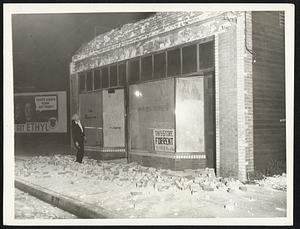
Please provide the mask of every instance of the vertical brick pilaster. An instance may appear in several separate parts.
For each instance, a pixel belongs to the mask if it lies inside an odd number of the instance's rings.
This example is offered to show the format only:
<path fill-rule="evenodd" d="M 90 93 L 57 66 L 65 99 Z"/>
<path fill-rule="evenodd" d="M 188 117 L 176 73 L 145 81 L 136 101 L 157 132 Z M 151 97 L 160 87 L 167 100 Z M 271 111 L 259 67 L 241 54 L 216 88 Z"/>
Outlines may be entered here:
<path fill-rule="evenodd" d="M 247 144 L 246 147 L 246 172 L 250 172 L 254 171 L 254 153 L 253 122 L 253 58 L 252 35 L 252 12 L 245 12 L 246 16 L 245 29 L 245 35 L 246 37 L 245 41 L 244 68 L 245 73 L 246 73 L 244 81 L 245 81 L 245 124 L 246 139 L 245 140 Z"/>
<path fill-rule="evenodd" d="M 221 176 L 220 171 L 220 129 L 219 114 L 220 110 L 219 103 L 219 47 L 218 42 L 219 44 L 219 38 L 218 34 L 216 35 L 215 36 L 215 116 L 216 124 L 215 122 L 216 130 L 216 172 L 217 176 Z"/>
<path fill-rule="evenodd" d="M 247 144 L 245 140 L 246 136 L 245 131 L 245 111 L 246 113 L 245 104 L 245 92 L 246 94 L 244 80 L 245 79 L 244 62 L 245 38 L 245 30 L 244 23 L 245 21 L 243 16 L 237 17 L 237 28 L 236 32 L 237 40 L 237 47 L 236 45 L 237 51 L 236 50 L 237 58 L 237 66 L 236 64 L 237 70 L 237 122 L 238 152 L 238 175 L 239 179 L 244 180 L 246 179 L 246 148 Z"/>
<path fill-rule="evenodd" d="M 237 137 L 237 84 L 236 80 L 237 62 L 237 58 L 236 51 L 237 53 L 236 30 L 236 22 L 232 22 L 230 27 L 226 32 L 220 33 L 217 36 L 218 56 L 216 60 L 216 127 L 217 157 L 219 169 L 218 175 L 226 177 L 238 177 L 238 153 L 237 144 L 238 146 Z"/>
<path fill-rule="evenodd" d="M 253 171 L 253 106 L 252 97 L 253 93 L 252 82 L 252 55 L 249 56 L 245 44 L 245 15 L 242 11 L 235 21 L 231 22 L 231 28 L 225 32 L 216 35 L 215 55 L 216 57 L 215 76 L 216 98 L 216 159 L 217 175 L 222 176 L 229 176 L 238 178 L 241 180 L 247 180 L 247 172 Z M 247 46 L 251 41 L 251 29 L 247 38 Z"/>
<path fill-rule="evenodd" d="M 252 83 L 252 58 L 246 55 L 251 51 L 251 47 L 248 47 L 249 33 L 249 22 L 247 25 L 247 32 L 245 29 L 245 18 L 247 21 L 247 14 L 245 11 L 241 16 L 237 18 L 237 84 L 237 106 L 238 136 L 238 162 L 239 172 L 238 176 L 240 180 L 247 180 L 247 172 L 252 170 L 253 166 L 253 113 L 252 90 L 253 92 Z M 245 42 L 245 41 L 247 41 L 247 47 Z M 248 37 L 246 37 L 246 31 Z M 251 29 L 251 23 L 250 26 Z"/>

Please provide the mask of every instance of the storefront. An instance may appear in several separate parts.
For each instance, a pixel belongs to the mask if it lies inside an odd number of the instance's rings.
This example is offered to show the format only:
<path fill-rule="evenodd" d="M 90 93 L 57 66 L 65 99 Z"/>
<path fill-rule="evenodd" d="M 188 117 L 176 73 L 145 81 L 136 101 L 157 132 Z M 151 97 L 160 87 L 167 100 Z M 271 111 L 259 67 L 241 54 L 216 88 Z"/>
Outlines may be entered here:
<path fill-rule="evenodd" d="M 86 130 L 87 139 L 86 148 L 87 153 L 101 159 L 127 157 L 129 162 L 134 161 L 144 165 L 177 170 L 204 168 L 215 168 L 219 174 L 238 177 L 245 179 L 246 173 L 253 170 L 253 88 L 252 84 L 253 70 L 253 56 L 248 50 L 251 45 L 252 34 L 249 25 L 253 21 L 251 12 L 171 12 L 169 13 L 158 13 L 154 16 L 139 22 L 127 25 L 96 37 L 73 56 L 70 68 L 71 113 L 79 113 Z"/>
<path fill-rule="evenodd" d="M 174 169 L 206 167 L 215 167 L 214 86 L 214 37 L 209 38 L 164 50 L 147 55 L 84 72 L 79 75 L 79 113 L 86 130 L 87 141 L 86 146 L 86 151 L 107 152 L 114 157 L 128 157 L 130 161 L 141 160 L 142 163 L 147 163 L 147 157 L 167 158 L 165 163 L 163 159 L 157 166 L 168 167 Z M 199 162 L 184 165 L 180 163 L 175 163 L 175 159 L 188 159 Z M 125 140 L 128 136 L 127 145 Z"/>

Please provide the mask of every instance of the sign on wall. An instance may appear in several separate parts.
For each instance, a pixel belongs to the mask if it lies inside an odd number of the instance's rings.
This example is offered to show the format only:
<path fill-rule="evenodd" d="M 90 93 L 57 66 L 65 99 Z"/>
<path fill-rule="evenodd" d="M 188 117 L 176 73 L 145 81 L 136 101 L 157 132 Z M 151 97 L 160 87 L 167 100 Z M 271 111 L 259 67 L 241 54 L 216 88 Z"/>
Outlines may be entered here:
<path fill-rule="evenodd" d="M 154 129 L 153 132 L 154 137 L 154 141 L 155 151 L 162 151 L 173 152 L 175 151 L 174 142 L 174 129 Z"/>
<path fill-rule="evenodd" d="M 17 133 L 45 133 L 49 132 L 53 133 L 62 132 L 67 132 L 66 100 L 66 92 L 41 92 L 37 93 L 25 93 L 15 94 L 14 99 L 14 109 L 15 131 Z"/>

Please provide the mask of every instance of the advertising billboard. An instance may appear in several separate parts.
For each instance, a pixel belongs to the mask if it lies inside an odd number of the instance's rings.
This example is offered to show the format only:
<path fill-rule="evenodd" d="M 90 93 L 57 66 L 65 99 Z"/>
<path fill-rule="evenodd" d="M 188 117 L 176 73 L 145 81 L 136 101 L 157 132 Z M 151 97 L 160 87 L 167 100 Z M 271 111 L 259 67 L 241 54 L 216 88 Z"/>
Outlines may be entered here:
<path fill-rule="evenodd" d="M 59 92 L 50 92 L 28 93 L 20 93 L 14 95 L 14 115 L 15 133 L 62 133 L 67 132 L 66 92 L 63 91 Z"/>

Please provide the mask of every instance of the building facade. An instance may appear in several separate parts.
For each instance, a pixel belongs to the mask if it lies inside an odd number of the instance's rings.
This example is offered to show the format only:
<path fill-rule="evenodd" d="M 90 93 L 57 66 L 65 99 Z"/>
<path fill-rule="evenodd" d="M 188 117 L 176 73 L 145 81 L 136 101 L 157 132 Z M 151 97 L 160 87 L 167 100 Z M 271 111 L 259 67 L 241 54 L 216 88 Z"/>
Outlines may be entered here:
<path fill-rule="evenodd" d="M 70 66 L 70 100 L 71 114 L 79 113 L 86 128 L 87 141 L 85 150 L 89 154 L 101 159 L 124 157 L 144 165 L 178 170 L 204 168 L 214 168 L 219 176 L 230 176 L 245 180 L 249 172 L 263 168 L 268 160 L 285 160 L 285 106 L 284 17 L 283 12 L 197 12 L 160 12 L 144 20 L 123 26 L 98 36 L 80 49 L 72 58 Z"/>

